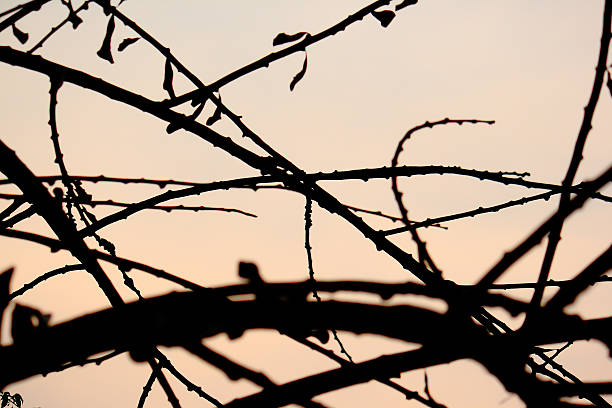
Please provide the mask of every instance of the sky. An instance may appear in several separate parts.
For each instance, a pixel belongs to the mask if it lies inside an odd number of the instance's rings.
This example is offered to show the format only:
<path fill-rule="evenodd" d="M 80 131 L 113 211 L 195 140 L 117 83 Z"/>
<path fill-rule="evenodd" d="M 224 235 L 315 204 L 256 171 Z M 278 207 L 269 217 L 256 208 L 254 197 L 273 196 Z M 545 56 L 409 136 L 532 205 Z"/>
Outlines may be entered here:
<path fill-rule="evenodd" d="M 389 166 L 398 141 L 413 126 L 447 117 L 495 120 L 495 125 L 449 125 L 419 132 L 406 144 L 400 165 L 451 165 L 480 170 L 529 172 L 532 180 L 559 184 L 565 174 L 592 85 L 601 34 L 602 0 L 509 1 L 495 0 L 420 0 L 417 5 L 402 9 L 386 29 L 372 16 L 307 49 L 308 69 L 293 91 L 288 86 L 303 65 L 304 53 L 294 54 L 222 87 L 221 100 L 270 145 L 302 169 L 313 172 Z M 304 197 L 290 191 L 265 189 L 256 191 L 229 190 L 169 203 L 234 208 L 257 214 L 257 218 L 211 211 L 197 213 L 146 211 L 100 230 L 100 235 L 116 244 L 118 255 L 150 264 L 210 287 L 240 282 L 236 265 L 242 260 L 256 262 L 265 281 L 296 281 L 308 278 L 304 238 Z M 71 174 L 164 179 L 206 182 L 259 175 L 255 170 L 183 130 L 167 135 L 166 122 L 66 82 L 58 92 L 58 127 L 66 165 Z M 271 44 L 277 33 L 320 32 L 369 3 L 353 0 L 226 2 L 177 0 L 172 2 L 128 0 L 119 9 L 162 43 L 206 84 L 280 48 Z M 474 283 L 504 254 L 554 211 L 559 202 L 552 199 L 443 225 L 449 229 L 429 228 L 421 233 L 445 277 L 460 283 Z M 91 4 L 78 31 L 65 26 L 35 53 L 159 101 L 168 97 L 162 87 L 165 59 L 141 39 L 122 52 L 115 51 L 120 39 L 136 35 L 117 21 L 113 42 L 114 65 L 96 56 L 108 22 L 100 7 Z M 149 370 L 124 356 L 102 364 L 29 379 L 6 389 L 23 394 L 26 407 L 136 405 Z M 0 64 L 0 137 L 38 175 L 57 174 L 48 124 L 49 80 L 43 75 Z M 397 282 L 415 279 L 391 258 L 379 252 L 347 222 L 314 206 L 311 236 L 316 278 Z M 399 181 L 411 219 L 421 220 L 516 199 L 536 191 L 455 176 L 421 176 Z M 255 329 L 236 341 L 221 335 L 204 342 L 282 383 L 336 365 L 273 333 Z M 523 403 L 476 363 L 463 361 L 427 369 L 431 393 L 449 407 L 523 407 Z M 567 221 L 550 278 L 570 279 L 610 245 L 611 206 L 592 201 Z M 89 275 L 74 272 L 51 280 L 22 296 L 18 301 L 52 314 L 52 324 L 109 306 Z M 46 271 L 74 262 L 68 254 L 0 236 L 0 269 L 14 266 L 13 291 Z M 608 167 L 612 128 L 610 94 L 604 88 L 576 181 L 591 179 Z M 389 180 L 365 181 L 320 182 L 343 203 L 398 216 Z M 167 354 L 182 372 L 223 402 L 258 390 L 244 380 L 233 382 L 179 350 L 169 349 Z M 363 384 L 316 398 L 332 407 L 419 406 L 378 384 Z M 611 380 L 612 367 L 606 349 L 598 342 L 584 342 L 563 353 L 559 360 L 585 380 Z M 7 29 L 0 34 L 0 43 L 25 51 L 66 16 L 60 1 L 54 1 L 17 25 L 31 37 L 24 46 Z M 370 335 L 339 334 L 356 361 L 409 349 L 415 346 Z M 157 187 L 85 184 L 95 199 L 140 200 L 161 192 Z M 612 304 L 609 286 L 600 285 L 581 297 L 571 311 L 586 317 L 608 316 Z M 544 249 L 541 244 L 500 279 L 504 282 L 534 281 L 537 277 Z M 139 272 L 131 274 L 147 297 L 181 289 Z M 212 128 L 247 147 L 252 147 L 225 117 Z M 401 384 L 423 392 L 423 370 L 402 375 Z M 102 264 L 126 300 L 135 300 L 115 268 Z M 204 403 L 178 383 L 174 388 L 186 408 Z M 21 229 L 53 236 L 38 219 L 17 225 Z M 146 406 L 163 406 L 166 396 L 155 386 Z M 387 229 L 398 225 L 364 214 L 364 219 L 376 228 Z M 173 83 L 177 94 L 193 89 L 177 74 Z M 409 236 L 398 235 L 392 240 L 412 252 Z M 392 299 L 396 303 L 423 304 L 423 298 Z M 512 296 L 529 300 L 530 291 L 515 291 Z M 98 216 L 115 212 L 115 208 L 95 208 Z M 21 2 L 3 1 L 2 11 Z M 1 342 L 11 343 L 5 326 Z M 201 118 L 214 113 L 208 105 Z M 16 191 L 0 185 L 0 193 Z"/>

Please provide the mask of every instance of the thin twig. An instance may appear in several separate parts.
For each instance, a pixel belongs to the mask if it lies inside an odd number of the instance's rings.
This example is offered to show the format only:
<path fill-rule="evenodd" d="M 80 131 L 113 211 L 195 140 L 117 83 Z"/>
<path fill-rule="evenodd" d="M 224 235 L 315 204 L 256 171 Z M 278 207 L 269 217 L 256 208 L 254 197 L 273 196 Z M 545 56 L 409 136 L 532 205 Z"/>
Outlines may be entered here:
<path fill-rule="evenodd" d="M 241 214 L 250 217 L 257 218 L 257 215 L 242 210 L 230 208 L 218 207 L 196 206 L 187 206 L 181 205 L 171 206 L 155 205 L 148 207 L 144 207 L 143 210 L 159 210 L 167 212 L 176 211 L 191 211 L 195 212 L 204 211 L 215 211 Z M 100 206 L 108 206 L 129 208 L 135 204 L 131 203 L 116 202 L 111 200 L 95 201 L 95 200 L 85 204 L 93 207 Z"/>
<path fill-rule="evenodd" d="M 429 218 L 423 221 L 417 222 L 413 222 L 406 226 L 383 231 L 382 234 L 387 235 L 391 235 L 430 226 L 437 225 L 440 223 L 481 215 L 483 214 L 497 212 L 514 206 L 523 205 L 527 203 L 539 200 L 547 200 L 558 192 L 549 191 L 547 192 L 532 196 L 510 201 L 493 206 L 486 207 L 482 207 L 472 210 L 435 218 Z"/>
<path fill-rule="evenodd" d="M 208 183 L 186 188 L 182 190 L 170 190 L 136 203 L 131 204 L 126 208 L 115 213 L 98 220 L 93 224 L 84 228 L 79 232 L 83 236 L 87 236 L 102 228 L 126 218 L 138 212 L 156 205 L 162 202 L 170 200 L 199 194 L 210 191 L 240 187 L 250 187 L 257 184 L 262 179 L 259 177 L 246 178 Z"/>
<path fill-rule="evenodd" d="M 491 121 L 472 119 L 452 119 L 446 118 L 435 122 L 426 122 L 411 129 L 402 137 L 398 143 L 391 162 L 391 168 L 397 167 L 400 154 L 403 150 L 404 143 L 416 132 L 425 128 L 431 128 L 442 125 L 451 124 L 456 124 L 461 125 L 465 123 L 477 124 L 479 123 L 492 124 L 496 122 Z M 426 246 L 426 243 L 420 238 L 416 229 L 412 228 L 410 231 L 412 239 L 417 247 L 419 261 L 427 268 L 431 269 L 432 272 L 438 276 L 442 276 L 442 271 L 437 267 Z M 397 176 L 393 176 L 391 186 L 394 198 L 399 209 L 402 221 L 408 227 L 411 223 L 408 217 L 408 212 L 402 200 L 403 194 L 399 190 Z"/>
<path fill-rule="evenodd" d="M 147 398 L 149 394 L 152 389 L 152 386 L 155 380 L 157 375 L 161 370 L 161 364 L 157 363 L 152 370 L 146 383 L 141 394 L 137 407 L 139 408 L 143 408 Z"/>
<path fill-rule="evenodd" d="M 480 280 L 478 284 L 481 287 L 487 287 L 494 282 L 511 266 L 519 259 L 541 241 L 559 221 L 559 219 L 565 219 L 575 211 L 583 206 L 590 197 L 591 193 L 597 191 L 612 180 L 612 167 L 610 167 L 595 179 L 587 183 L 584 183 L 584 190 L 577 192 L 575 197 L 562 209 L 546 220 L 527 237 L 512 250 L 504 255 Z"/>
<path fill-rule="evenodd" d="M 29 2 L 28 2 L 21 5 L 2 14 L 4 14 L 16 11 L 14 14 L 8 17 L 4 20 L 0 22 L 0 32 L 7 28 L 11 26 L 24 17 L 30 14 L 30 13 L 38 11 L 45 4 L 51 0 L 34 0 Z"/>
<path fill-rule="evenodd" d="M 54 370 L 49 372 L 60 372 L 70 368 L 78 366 L 81 367 L 91 364 L 100 365 L 104 362 L 109 360 L 126 352 L 122 350 L 116 350 L 102 356 L 95 358 L 86 359 L 82 361 L 75 361 L 61 366 Z"/>
<path fill-rule="evenodd" d="M 306 195 L 305 212 L 304 218 L 305 220 L 305 247 L 307 255 L 307 259 L 309 275 L 309 280 L 312 286 L 312 293 L 317 302 L 321 302 L 322 300 L 316 289 L 316 282 L 312 259 L 312 248 L 310 242 L 310 232 L 312 225 L 312 200 Z M 347 356 L 348 360 L 352 363 L 354 361 L 344 346 L 338 335 L 336 330 L 332 328 L 331 331 L 334 339 L 340 348 L 341 353 Z"/>
<path fill-rule="evenodd" d="M 389 4 L 391 0 L 379 0 L 370 4 L 334 25 L 314 35 L 306 35 L 303 40 L 288 47 L 272 53 L 238 69 L 211 83 L 208 87 L 209 90 L 215 91 L 237 79 L 261 68 L 267 67 L 272 63 L 288 56 L 294 53 L 305 51 L 307 47 L 311 45 L 345 30 L 348 26 L 359 21 L 381 7 Z M 207 95 L 198 89 L 179 96 L 171 100 L 167 101 L 168 106 L 176 106 L 191 100 L 197 99 Z"/>
<path fill-rule="evenodd" d="M 222 403 L 204 391 L 201 388 L 190 381 L 180 373 L 164 355 L 158 351 L 155 354 L 155 356 L 159 361 L 163 368 L 167 369 L 173 376 L 186 386 L 188 390 L 196 393 L 197 395 L 213 404 L 218 407 L 222 407 L 224 405 Z"/>
<path fill-rule="evenodd" d="M 32 289 L 36 286 L 53 277 L 73 271 L 85 269 L 84 265 L 80 264 L 75 264 L 73 265 L 68 265 L 53 270 L 45 273 L 32 281 L 23 285 L 20 289 L 16 290 L 8 295 L 9 301 L 17 297 L 22 295 L 26 292 Z"/>
<path fill-rule="evenodd" d="M 78 9 L 74 10 L 69 10 L 69 14 L 64 20 L 54 27 L 31 48 L 27 52 L 31 54 L 38 49 L 42 47 L 47 40 L 63 27 L 66 23 L 74 21 L 75 16 L 77 16 L 79 12 L 88 9 L 89 3 L 92 0 L 85 0 Z M 73 22 L 73 28 L 76 29 L 76 27 Z"/>

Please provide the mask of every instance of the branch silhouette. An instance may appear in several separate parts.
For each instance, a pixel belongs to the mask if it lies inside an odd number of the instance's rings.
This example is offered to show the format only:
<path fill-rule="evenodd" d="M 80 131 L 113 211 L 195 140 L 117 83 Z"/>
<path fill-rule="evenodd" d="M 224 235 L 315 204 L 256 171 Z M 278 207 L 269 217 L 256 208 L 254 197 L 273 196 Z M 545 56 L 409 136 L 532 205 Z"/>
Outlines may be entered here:
<path fill-rule="evenodd" d="M 306 89 L 316 61 L 314 46 L 369 18 L 379 30 L 394 30 L 397 12 L 410 6 L 416 13 L 421 5 L 415 0 L 377 0 L 313 35 L 302 28 L 269 37 L 276 50 L 207 83 L 188 64 L 121 7 L 124 1 L 96 0 L 34 0 L 0 11 L 0 32 L 10 28 L 18 47 L 0 45 L 0 61 L 34 77 L 48 78 L 48 123 L 51 135 L 52 160 L 60 174 L 35 175 L 38 165 L 0 139 L 0 204 L 0 237 L 48 247 L 52 258 L 61 251 L 75 259 L 48 266 L 16 290 L 10 286 L 20 267 L 0 269 L 0 329 L 9 328 L 1 313 L 9 310 L 12 342 L 0 344 L 0 388 L 29 378 L 105 362 L 123 354 L 150 367 L 136 406 L 144 408 L 157 380 L 172 407 L 181 407 L 181 394 L 174 390 L 166 374 L 210 405 L 233 407 L 279 407 L 294 403 L 306 408 L 325 408 L 327 403 L 321 394 L 375 381 L 426 407 L 444 408 L 425 369 L 464 359 L 474 360 L 529 407 L 581 406 L 566 397 L 586 398 L 594 407 L 611 407 L 603 396 L 612 392 L 611 381 L 582 381 L 559 357 L 577 343 L 596 338 L 612 353 L 611 315 L 590 319 L 567 311 L 591 286 L 606 287 L 612 266 L 611 247 L 598 250 L 587 266 L 578 267 L 568 279 L 550 279 L 565 222 L 577 213 L 591 210 L 587 203 L 608 204 L 612 167 L 608 166 L 590 181 L 577 178 L 597 109 L 606 76 L 610 88 L 609 53 L 612 18 L 612 0 L 604 0 L 602 30 L 593 84 L 567 169 L 560 185 L 540 180 L 521 168 L 501 171 L 442 165 L 399 165 L 406 143 L 416 131 L 443 125 L 494 124 L 475 115 L 416 123 L 396 144 L 390 167 L 353 168 L 331 171 L 308 170 L 285 156 L 265 132 L 255 132 L 231 105 L 228 86 L 221 101 L 220 88 L 296 53 L 305 53 L 302 68 L 289 82 L 290 91 Z M 117 243 L 99 235 L 101 229 L 128 228 L 127 218 L 150 209 L 193 217 L 198 213 L 214 211 L 242 215 L 266 222 L 247 202 L 207 206 L 183 201 L 199 195 L 274 189 L 274 194 L 298 195 L 303 206 L 305 262 L 303 280 L 267 281 L 255 263 L 241 261 L 238 266 L 239 283 L 213 287 L 189 278 L 184 270 L 168 272 L 146 258 L 141 261 L 118 256 Z M 218 177 L 202 182 L 202 177 L 162 174 L 160 178 L 74 174 L 68 165 L 64 123 L 75 118 L 60 116 L 59 102 L 71 97 L 63 86 L 86 90 L 162 123 L 170 139 L 179 128 L 249 169 L 245 176 Z M 434 226 L 439 234 L 455 227 L 448 222 L 462 219 L 477 223 L 481 214 L 499 215 L 506 209 L 558 197 L 559 205 L 472 283 L 458 283 L 443 275 L 441 257 L 427 247 L 424 228 Z M 83 58 L 101 58 L 106 68 L 122 69 L 120 57 L 141 46 L 151 48 L 159 63 L 155 66 L 142 66 L 139 75 L 155 72 L 163 99 L 159 101 L 95 75 L 93 70 L 72 68 L 68 63 L 45 55 L 68 22 L 74 30 L 96 13 L 107 30 L 91 42 L 94 52 Z M 342 280 L 321 280 L 316 233 L 313 237 L 313 208 L 329 213 L 407 273 L 401 282 L 378 281 L 375 269 L 369 282 L 351 278 L 352 270 L 337 271 L 350 276 Z M 262 367 L 254 368 L 202 342 L 220 334 L 234 340 L 255 329 L 265 329 L 268 334 L 279 334 L 340 366 L 279 382 Z M 398 181 L 417 176 L 456 177 L 537 191 L 484 207 L 476 196 L 467 211 L 456 208 L 436 216 L 432 210 L 420 220 L 408 218 L 411 199 L 405 199 Z M 77 310 L 68 321 L 51 325 L 46 312 L 21 304 L 21 300 L 60 275 L 74 272 L 91 275 L 110 307 L 85 314 Z M 262 389 L 247 395 L 220 398 L 220 391 L 187 375 L 159 347 L 182 347 L 199 363 L 216 367 L 230 380 L 245 379 Z M 331 186 L 390 179 L 392 198 L 399 214 L 337 193 Z M 359 359 L 345 333 L 382 336 L 405 345 L 405 351 Z M 501 277 L 546 239 L 546 248 L 536 279 L 499 283 Z M 135 278 L 136 271 L 158 278 L 175 292 L 149 297 Z M 68 13 L 37 30 L 33 42 L 28 25 L 33 15 L 43 21 L 48 2 Z M 423 370 L 424 390 L 415 390 L 394 377 Z M 117 269 L 135 301 L 125 302 L 108 270 Z M 510 296 L 517 289 L 528 289 L 532 295 L 527 302 Z M 415 306 L 404 299 L 418 296 L 427 306 Z M 519 324 L 497 316 L 498 309 L 519 320 Z M 546 288 L 559 288 L 551 297 L 544 296 Z M 96 186 L 113 192 L 103 198 Z M 114 192 L 114 185 L 134 195 Z M 2 400 L 18 396 L 4 391 Z M 216 231 L 203 231 L 207 237 L 215 238 Z"/>

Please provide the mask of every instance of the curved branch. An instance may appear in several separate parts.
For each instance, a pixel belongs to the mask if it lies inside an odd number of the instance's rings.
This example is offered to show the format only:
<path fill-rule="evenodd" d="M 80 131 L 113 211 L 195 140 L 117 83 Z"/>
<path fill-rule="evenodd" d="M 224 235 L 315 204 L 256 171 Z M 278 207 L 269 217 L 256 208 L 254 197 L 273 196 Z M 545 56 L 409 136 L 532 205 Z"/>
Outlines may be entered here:
<path fill-rule="evenodd" d="M 233 338 L 241 335 L 244 330 L 255 328 L 269 328 L 291 333 L 296 336 L 309 336 L 313 330 L 333 328 L 358 333 L 380 334 L 412 343 L 437 344 L 451 334 L 458 353 L 469 355 L 471 349 L 493 352 L 498 346 L 510 347 L 519 338 L 515 335 L 489 336 L 466 320 L 458 320 L 454 317 L 411 306 L 383 306 L 344 302 L 322 302 L 282 301 L 262 294 L 254 301 L 231 302 L 210 289 L 201 292 L 174 293 L 128 304 L 122 307 L 104 310 L 44 329 L 14 345 L 0 348 L 0 360 L 13 368 L 0 373 L 3 385 L 26 378 L 43 370 L 50 370 L 75 360 L 82 360 L 96 353 L 113 350 L 127 350 L 147 348 L 153 345 L 178 346 L 223 332 Z M 546 344 L 581 339 L 597 338 L 612 347 L 612 338 L 608 329 L 612 318 L 596 319 L 584 321 L 577 317 L 566 317 L 545 322 L 536 330 L 529 333 L 529 343 Z M 444 354 L 444 348 L 435 347 L 436 353 Z"/>
<path fill-rule="evenodd" d="M 432 128 L 436 126 L 454 123 L 460 125 L 464 123 L 479 123 L 494 124 L 494 121 L 488 121 L 473 119 L 452 119 L 447 118 L 434 122 L 426 122 L 410 129 L 398 143 L 391 163 L 391 168 L 396 168 L 398 164 L 399 156 L 403 149 L 404 144 L 416 131 L 426 128 Z M 417 229 L 409 229 L 412 239 L 417 246 L 419 261 L 432 270 L 432 272 L 441 277 L 442 272 L 436 265 L 433 259 L 426 248 L 426 244 L 419 236 Z M 393 176 L 391 185 L 392 191 L 403 222 L 408 227 L 411 223 L 408 217 L 408 212 L 402 200 L 403 194 L 399 190 L 397 182 L 397 176 Z"/>
<path fill-rule="evenodd" d="M 45 273 L 32 281 L 23 285 L 23 287 L 9 294 L 9 301 L 19 296 L 23 295 L 27 291 L 32 289 L 39 284 L 53 277 L 73 271 L 86 269 L 82 264 L 77 264 L 73 265 L 67 265 Z"/>
<path fill-rule="evenodd" d="M 152 345 L 177 346 L 202 338 L 225 332 L 231 337 L 237 337 L 245 330 L 252 328 L 271 328 L 292 333 L 298 336 L 309 336 L 312 330 L 332 328 L 360 333 L 376 333 L 417 343 L 441 337 L 443 332 L 461 329 L 445 316 L 427 310 L 409 306 L 380 306 L 350 303 L 328 302 L 315 303 L 299 302 L 279 302 L 265 299 L 253 301 L 232 302 L 218 295 L 212 289 L 198 292 L 176 293 L 127 304 L 120 308 L 108 309 L 40 330 L 37 334 L 11 346 L 0 348 L 0 360 L 14 368 L 0 373 L 0 385 L 5 385 L 57 367 L 75 360 L 83 360 L 94 354 L 112 350 L 146 349 Z M 407 319 L 411 322 L 410 326 L 395 324 Z"/>

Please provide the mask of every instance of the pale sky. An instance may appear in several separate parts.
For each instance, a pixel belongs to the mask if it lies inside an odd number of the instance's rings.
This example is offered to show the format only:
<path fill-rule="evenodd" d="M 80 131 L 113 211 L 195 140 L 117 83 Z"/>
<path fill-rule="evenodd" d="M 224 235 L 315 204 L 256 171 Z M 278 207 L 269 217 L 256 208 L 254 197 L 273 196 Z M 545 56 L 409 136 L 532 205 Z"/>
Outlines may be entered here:
<path fill-rule="evenodd" d="M 401 10 L 386 29 L 370 16 L 332 37 L 308 48 L 308 70 L 291 93 L 289 82 L 302 67 L 304 53 L 294 54 L 221 88 L 222 101 L 270 145 L 301 168 L 311 172 L 389 166 L 398 141 L 412 126 L 449 117 L 495 120 L 495 125 L 449 125 L 419 132 L 406 144 L 400 165 L 455 165 L 479 170 L 529 172 L 532 180 L 559 184 L 564 177 L 591 88 L 599 46 L 603 0 L 445 0 L 420 0 L 418 4 Z M 210 287 L 238 282 L 237 265 L 241 259 L 257 263 L 265 281 L 294 281 L 308 278 L 304 240 L 304 198 L 296 193 L 278 190 L 215 192 L 169 204 L 236 208 L 256 214 L 258 218 L 219 212 L 179 213 L 145 211 L 101 230 L 100 235 L 116 244 L 118 255 L 152 265 Z M 184 131 L 166 134 L 166 123 L 127 106 L 67 83 L 59 90 L 58 125 L 66 166 L 72 174 L 183 180 L 203 182 L 259 175 L 235 158 Z M 340 0 L 229 2 L 127 0 L 119 9 L 155 37 L 206 84 L 283 46 L 271 46 L 277 33 L 317 33 L 367 5 L 366 1 Z M 447 230 L 427 228 L 421 234 L 446 277 L 460 283 L 475 283 L 499 258 L 557 208 L 553 199 L 446 224 Z M 37 54 L 157 100 L 168 97 L 162 87 L 165 60 L 142 39 L 121 52 L 115 51 L 120 39 L 136 35 L 118 21 L 113 40 L 114 65 L 95 56 L 105 34 L 107 18 L 96 4 L 80 15 L 85 22 L 75 31 L 65 26 Z M 150 369 L 123 356 L 107 363 L 29 379 L 6 389 L 24 395 L 25 407 L 136 406 Z M 0 64 L 0 118 L 4 127 L 1 138 L 38 175 L 57 174 L 48 124 L 49 82 L 47 76 Z M 414 278 L 391 258 L 380 252 L 347 222 L 314 206 L 312 242 L 316 278 L 400 282 Z M 400 181 L 411 219 L 419 220 L 496 204 L 539 192 L 456 176 L 420 176 Z M 337 365 L 273 333 L 257 330 L 234 342 L 221 335 L 205 342 L 281 383 Z M 525 406 L 480 366 L 467 360 L 427 370 L 430 389 L 437 401 L 451 408 L 500 406 L 506 408 Z M 569 279 L 609 246 L 612 207 L 592 201 L 566 223 L 551 279 Z M 82 271 L 53 279 L 17 300 L 52 314 L 52 324 L 109 306 L 93 280 Z M 13 291 L 46 271 L 75 262 L 67 253 L 50 253 L 48 248 L 0 237 L 0 270 L 14 265 Z M 604 88 L 577 180 L 591 179 L 609 166 L 612 128 L 610 93 Z M 179 350 L 168 350 L 169 357 L 184 374 L 224 403 L 258 389 L 245 381 L 234 382 Z M 398 215 L 389 180 L 319 183 L 346 204 Z M 365 384 L 315 398 L 331 407 L 418 407 L 392 390 L 376 384 Z M 585 380 L 611 380 L 612 368 L 606 348 L 591 341 L 566 351 L 559 360 Z M 65 16 L 64 8 L 55 0 L 17 26 L 31 36 L 29 42 L 21 46 L 8 29 L 0 34 L 0 43 L 25 51 Z M 357 362 L 415 346 L 370 336 L 339 333 Z M 138 201 L 159 193 L 157 187 L 87 184 L 83 186 L 99 200 Z M 612 286 L 603 286 L 581 297 L 573 310 L 587 317 L 610 315 Z M 505 283 L 536 280 L 544 249 L 540 245 L 501 278 Z M 179 288 L 135 271 L 131 275 L 146 295 L 165 293 Z M 174 388 L 185 408 L 208 405 L 177 383 Z M 212 128 L 251 148 L 225 117 Z M 402 375 L 402 385 L 423 392 L 423 370 Z M 134 300 L 116 268 L 102 264 L 125 299 Z M 37 219 L 16 226 L 21 229 L 53 236 Z M 146 407 L 165 406 L 165 396 L 156 384 Z M 364 219 L 378 229 L 393 228 L 399 225 L 365 215 Z M 192 89 L 180 75 L 174 75 L 177 94 Z M 412 251 L 409 236 L 396 236 L 393 241 Z M 420 305 L 421 299 L 407 298 L 394 301 Z M 0 12 L 22 1 L 3 1 Z M 94 211 L 101 216 L 116 210 L 100 207 Z M 213 112 L 209 105 L 201 116 L 203 122 Z M 512 294 L 529 300 L 529 291 Z M 6 327 L 1 341 L 11 342 Z M 0 185 L 0 193 L 16 191 Z"/>

